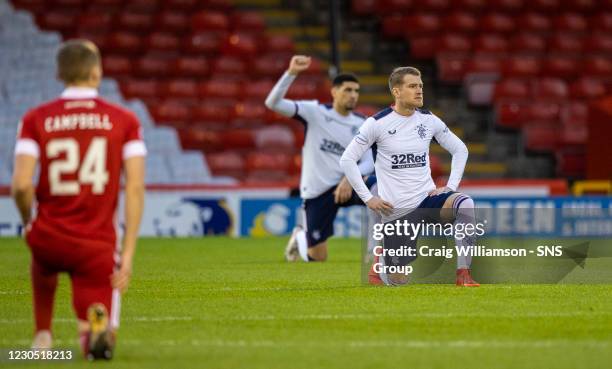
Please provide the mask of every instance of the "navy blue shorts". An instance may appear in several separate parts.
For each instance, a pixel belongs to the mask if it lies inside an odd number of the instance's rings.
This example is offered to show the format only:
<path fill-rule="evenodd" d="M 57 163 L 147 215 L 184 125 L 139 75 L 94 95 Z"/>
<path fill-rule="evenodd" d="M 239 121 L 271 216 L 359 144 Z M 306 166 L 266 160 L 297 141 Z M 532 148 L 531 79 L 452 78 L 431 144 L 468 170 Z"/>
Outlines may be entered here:
<path fill-rule="evenodd" d="M 352 196 L 347 202 L 340 204 L 334 203 L 334 192 L 337 186 L 334 186 L 316 198 L 304 200 L 303 207 L 305 214 L 305 228 L 308 247 L 312 247 L 320 243 L 325 241 L 334 234 L 333 224 L 339 207 L 346 207 L 354 205 L 365 205 L 354 190 Z"/>
<path fill-rule="evenodd" d="M 448 198 L 457 192 L 451 191 L 444 193 L 427 197 L 418 205 L 417 209 L 399 218 L 402 223 L 405 220 L 411 223 L 418 223 L 424 220 L 426 223 L 437 223 L 441 222 L 441 209 Z M 384 249 L 393 249 L 398 250 L 403 247 L 407 247 L 411 249 L 416 249 L 418 237 L 413 240 L 403 235 L 396 235 L 386 236 L 385 234 L 383 244 Z M 402 266 L 407 265 L 416 259 L 416 256 L 411 256 L 393 257 L 385 256 L 385 265 L 396 266 Z M 389 223 L 395 224 L 396 220 Z"/>

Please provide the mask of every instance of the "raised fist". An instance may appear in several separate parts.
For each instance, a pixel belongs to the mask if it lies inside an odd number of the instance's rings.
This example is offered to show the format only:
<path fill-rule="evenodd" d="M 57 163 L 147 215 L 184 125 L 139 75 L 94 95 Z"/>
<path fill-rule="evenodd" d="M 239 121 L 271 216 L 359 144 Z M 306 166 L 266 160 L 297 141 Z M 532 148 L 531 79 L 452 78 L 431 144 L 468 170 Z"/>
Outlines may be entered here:
<path fill-rule="evenodd" d="M 296 55 L 291 58 L 291 59 L 288 70 L 288 73 L 292 75 L 296 75 L 305 70 L 310 66 L 311 62 L 311 57 L 303 55 Z"/>

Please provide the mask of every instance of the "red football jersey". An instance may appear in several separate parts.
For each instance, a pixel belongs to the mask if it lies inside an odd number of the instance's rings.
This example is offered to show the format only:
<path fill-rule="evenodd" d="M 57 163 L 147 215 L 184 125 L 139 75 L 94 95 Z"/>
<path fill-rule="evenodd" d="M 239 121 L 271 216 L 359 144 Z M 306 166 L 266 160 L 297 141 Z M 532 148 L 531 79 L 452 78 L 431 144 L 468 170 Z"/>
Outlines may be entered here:
<path fill-rule="evenodd" d="M 116 242 L 115 219 L 123 160 L 130 157 L 147 155 L 140 125 L 134 114 L 125 109 L 99 98 L 95 90 L 82 88 L 67 88 L 60 98 L 40 106 L 28 112 L 22 120 L 15 151 L 16 154 L 26 154 L 38 157 L 40 165 L 39 181 L 36 190 L 37 214 L 27 238 L 35 242 L 44 242 L 48 239 L 61 240 L 67 238 L 74 239 L 98 241 L 114 246 Z"/>

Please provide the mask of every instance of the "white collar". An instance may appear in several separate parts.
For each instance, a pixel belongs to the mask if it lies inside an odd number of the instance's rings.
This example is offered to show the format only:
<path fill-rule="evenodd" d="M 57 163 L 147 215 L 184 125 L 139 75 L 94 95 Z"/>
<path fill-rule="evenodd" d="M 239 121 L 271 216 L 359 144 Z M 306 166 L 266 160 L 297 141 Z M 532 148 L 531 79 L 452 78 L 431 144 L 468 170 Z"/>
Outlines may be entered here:
<path fill-rule="evenodd" d="M 87 87 L 68 87 L 61 93 L 61 98 L 66 99 L 89 99 L 98 97 L 98 93 L 96 89 Z"/>

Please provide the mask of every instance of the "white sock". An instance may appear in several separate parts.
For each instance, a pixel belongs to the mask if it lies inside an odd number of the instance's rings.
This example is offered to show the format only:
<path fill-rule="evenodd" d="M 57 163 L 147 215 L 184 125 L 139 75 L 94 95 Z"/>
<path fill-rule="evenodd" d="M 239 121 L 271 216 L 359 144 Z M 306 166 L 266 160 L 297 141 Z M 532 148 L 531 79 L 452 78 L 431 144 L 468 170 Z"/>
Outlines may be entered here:
<path fill-rule="evenodd" d="M 306 232 L 302 229 L 301 229 L 297 231 L 296 235 L 296 239 L 300 256 L 305 262 L 309 262 L 308 255 L 308 245 L 306 236 Z"/>
<path fill-rule="evenodd" d="M 473 199 L 467 195 L 461 194 L 453 201 L 453 208 L 455 212 L 455 226 L 459 224 L 463 225 L 462 229 L 465 229 L 465 224 L 475 224 L 475 207 Z M 476 246 L 476 236 L 466 236 L 460 239 L 455 236 L 456 246 L 467 252 L 467 255 L 457 255 L 457 269 L 469 269 L 471 265 L 472 257 L 471 255 L 473 247 Z"/>

